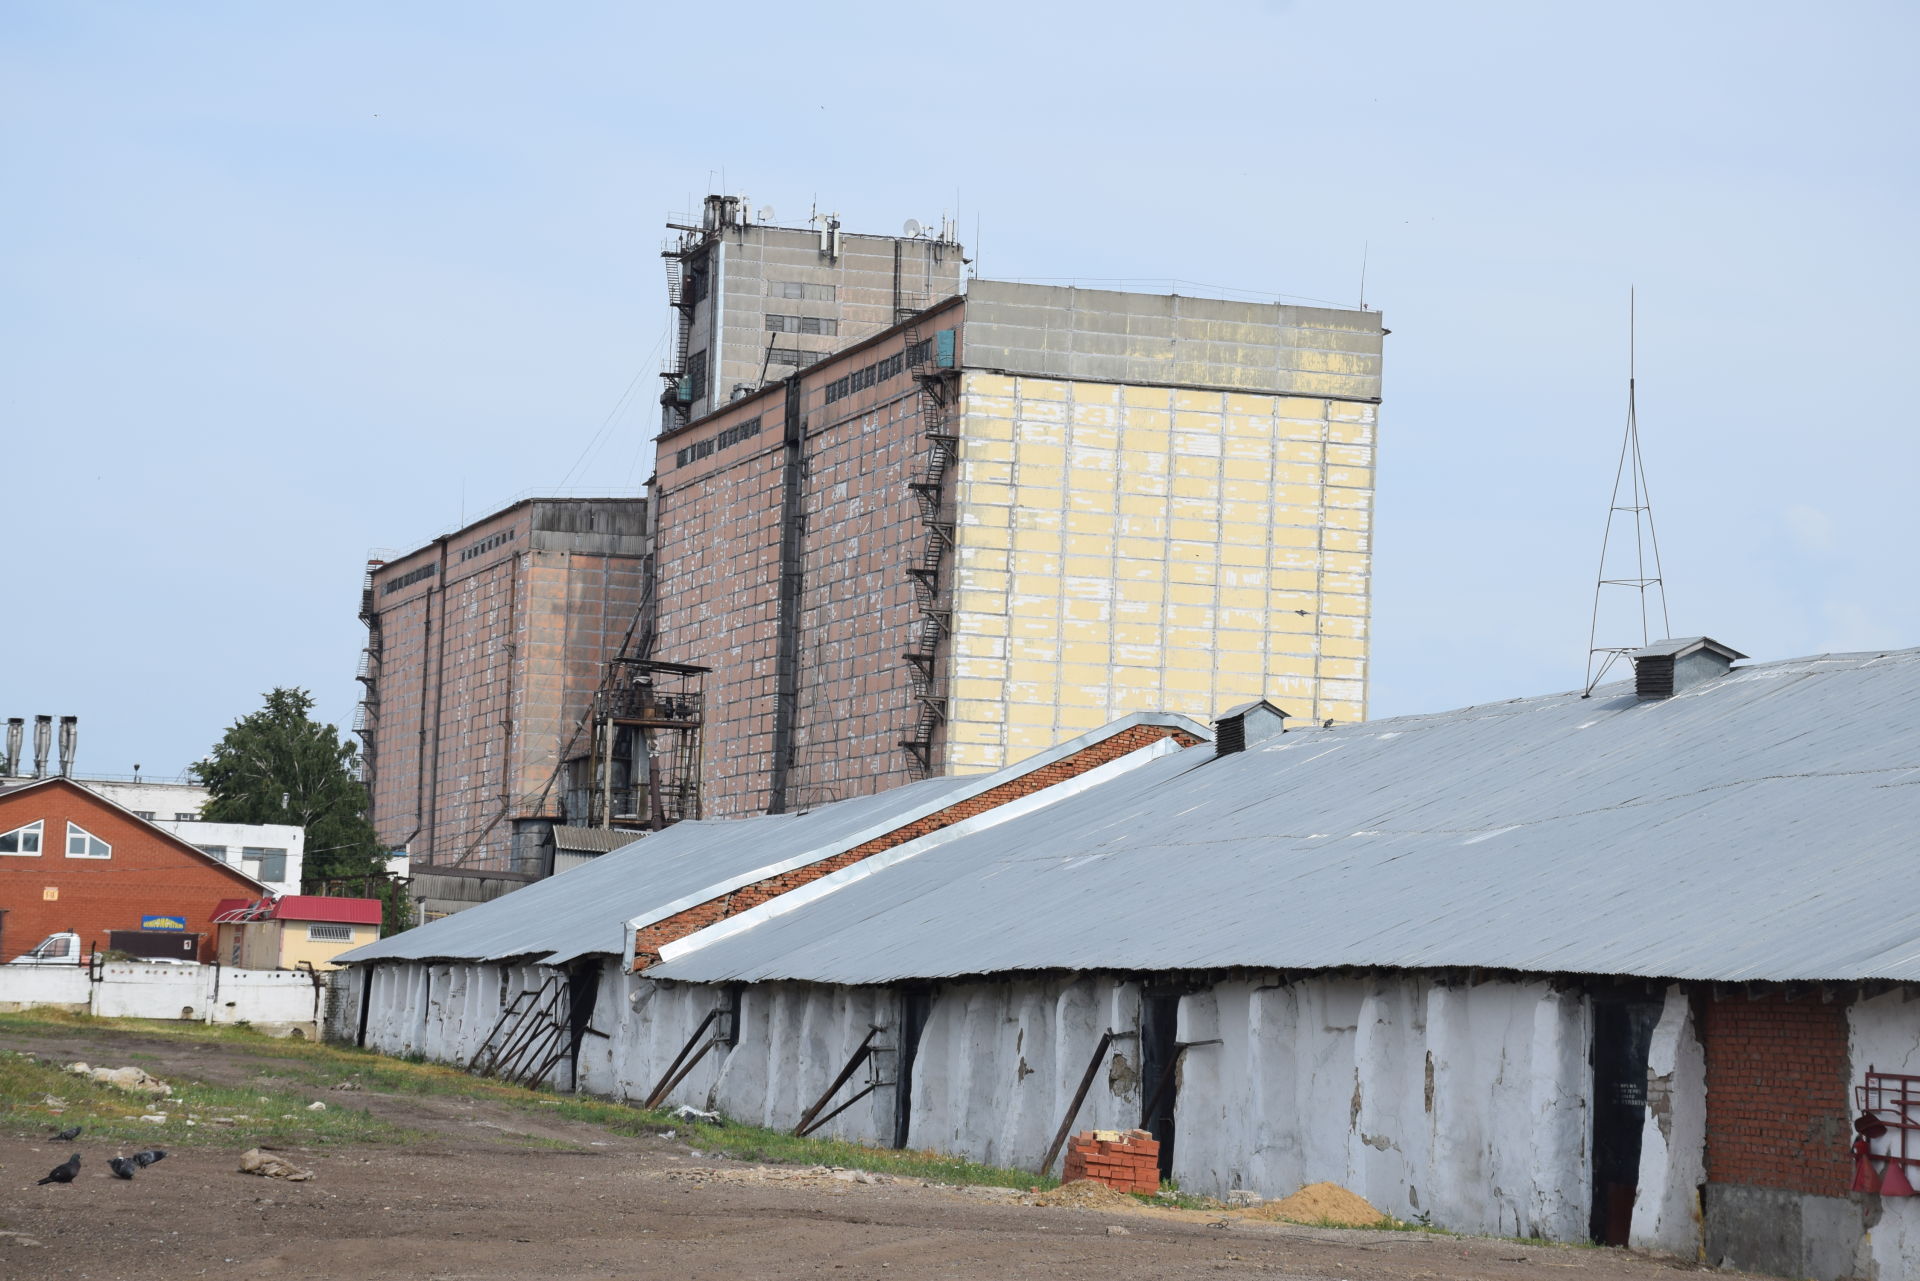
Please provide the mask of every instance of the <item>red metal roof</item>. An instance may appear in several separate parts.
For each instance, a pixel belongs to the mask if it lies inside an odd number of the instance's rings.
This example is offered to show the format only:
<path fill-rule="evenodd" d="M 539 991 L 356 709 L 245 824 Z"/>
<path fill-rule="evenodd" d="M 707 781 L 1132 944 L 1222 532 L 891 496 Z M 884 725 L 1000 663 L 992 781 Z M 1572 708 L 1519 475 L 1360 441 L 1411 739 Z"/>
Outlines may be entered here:
<path fill-rule="evenodd" d="M 256 920 L 288 920 L 377 925 L 382 921 L 382 903 L 379 899 L 296 895 L 288 895 L 273 901 L 271 909 L 252 918 Z M 228 913 L 255 906 L 251 901 L 240 899 L 225 899 L 218 904 L 214 916 L 216 923 L 228 918 Z"/>

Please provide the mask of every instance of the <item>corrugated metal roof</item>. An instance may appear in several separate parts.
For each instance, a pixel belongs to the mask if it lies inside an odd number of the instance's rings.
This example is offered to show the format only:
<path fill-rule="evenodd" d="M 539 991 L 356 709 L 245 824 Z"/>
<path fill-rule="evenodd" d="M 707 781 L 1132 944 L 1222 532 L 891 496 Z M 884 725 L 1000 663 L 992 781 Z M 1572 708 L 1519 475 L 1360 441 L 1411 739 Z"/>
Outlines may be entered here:
<path fill-rule="evenodd" d="M 515 957 L 543 957 L 552 965 L 592 953 L 620 953 L 625 923 L 639 916 L 668 914 L 790 867 L 825 858 L 1023 775 L 1137 724 L 1158 724 L 1204 736 L 1207 727 L 1177 715 L 1139 712 L 991 774 L 933 778 L 796 814 L 683 822 L 500 898 L 337 956 L 337 962 L 401 959 L 500 960 Z"/>
<path fill-rule="evenodd" d="M 968 779 L 936 778 L 799 814 L 684 822 L 501 897 L 341 955 L 336 961 L 387 959 L 498 959 L 546 956 L 553 964 L 593 952 L 619 953 L 624 922 L 658 904 L 699 892 L 727 878 L 763 867 L 781 856 L 837 843 L 892 814 L 914 799 L 940 797 Z"/>
<path fill-rule="evenodd" d="M 600 854 L 621 848 L 643 838 L 645 833 L 618 829 L 594 828 L 556 824 L 552 830 L 555 845 L 557 850 L 585 852 Z"/>
<path fill-rule="evenodd" d="M 1230 757 L 1191 748 L 1002 826 L 903 860 L 768 920 L 757 910 L 671 946 L 655 977 L 701 981 L 792 979 L 849 984 L 1029 970 L 1392 967 L 1464 967 L 1715 980 L 1920 979 L 1920 879 L 1913 874 L 1920 817 L 1920 650 L 1750 665 L 1658 701 L 1637 700 L 1629 683 L 1443 713 L 1287 733 Z"/>

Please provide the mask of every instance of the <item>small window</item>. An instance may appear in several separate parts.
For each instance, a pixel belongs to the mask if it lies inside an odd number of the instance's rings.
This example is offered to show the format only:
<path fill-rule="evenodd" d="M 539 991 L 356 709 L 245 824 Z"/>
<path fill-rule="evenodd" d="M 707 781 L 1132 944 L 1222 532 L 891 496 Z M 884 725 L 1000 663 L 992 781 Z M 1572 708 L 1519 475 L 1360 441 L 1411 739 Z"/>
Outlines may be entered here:
<path fill-rule="evenodd" d="M 694 353 L 689 357 L 685 375 L 688 387 L 688 396 L 693 400 L 700 400 L 706 396 L 708 381 L 707 353 L 703 351 Z"/>
<path fill-rule="evenodd" d="M 228 862 L 228 847 L 221 845 L 197 845 L 197 849 L 223 862 Z"/>
<path fill-rule="evenodd" d="M 821 353 L 809 352 L 793 348 L 769 347 L 769 364 L 802 367 L 810 365 L 821 358 Z"/>
<path fill-rule="evenodd" d="M 287 851 L 283 849 L 248 847 L 243 847 L 241 858 L 241 867 L 261 881 L 274 882 L 285 880 Z"/>
<path fill-rule="evenodd" d="M 105 859 L 111 857 L 111 845 L 69 821 L 67 825 L 67 857 L 72 858 Z"/>
<path fill-rule="evenodd" d="M 770 282 L 769 294 L 780 298 L 831 302 L 837 299 L 837 287 L 831 284 L 815 284 L 792 281 Z"/>
<path fill-rule="evenodd" d="M 351 941 L 353 937 L 352 927 L 347 924 L 323 923 L 309 923 L 307 931 L 308 940 L 315 942 L 344 942 Z"/>
<path fill-rule="evenodd" d="M 829 336 L 837 336 L 838 330 L 837 321 L 820 317 L 768 314 L 765 318 L 767 331 Z"/>
<path fill-rule="evenodd" d="M 65 959 L 75 955 L 75 939 L 65 934 L 58 934 L 44 941 L 29 952 L 28 956 L 39 960 L 58 959 Z"/>
<path fill-rule="evenodd" d="M 198 812 L 176 812 L 173 816 L 174 821 L 198 821 L 199 817 Z"/>
<path fill-rule="evenodd" d="M 40 856 L 44 821 L 37 821 L 0 834 L 0 855 Z"/>
<path fill-rule="evenodd" d="M 156 813 L 152 811 L 132 811 L 136 817 L 146 821 L 152 821 L 156 818 Z"/>

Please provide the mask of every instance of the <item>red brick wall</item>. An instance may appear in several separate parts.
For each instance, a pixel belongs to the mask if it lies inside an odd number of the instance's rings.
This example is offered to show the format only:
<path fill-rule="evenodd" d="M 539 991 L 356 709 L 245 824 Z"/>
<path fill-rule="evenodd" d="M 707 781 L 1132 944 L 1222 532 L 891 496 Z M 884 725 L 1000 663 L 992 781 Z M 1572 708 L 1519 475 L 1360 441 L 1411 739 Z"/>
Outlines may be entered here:
<path fill-rule="evenodd" d="M 1164 726 L 1138 725 L 1093 744 L 1073 754 L 827 859 L 742 887 L 642 929 L 636 936 L 635 969 L 643 969 L 658 962 L 661 946 L 876 854 L 1074 777 L 1166 737 L 1185 747 L 1200 741 L 1184 732 Z"/>
<path fill-rule="evenodd" d="M 875 792 L 910 780 L 909 759 L 899 745 L 914 721 L 907 652 L 917 611 L 907 568 L 919 558 L 924 532 L 908 483 L 918 477 L 925 446 L 917 411 L 917 387 L 907 370 L 828 404 L 827 385 L 903 349 L 903 334 L 857 347 L 802 374 L 800 395 L 805 441 L 800 483 L 801 591 L 797 612 L 797 683 L 787 808 L 796 809 Z M 766 810 L 773 768 L 786 391 L 778 387 L 734 403 L 660 440 L 652 494 L 657 519 L 657 658 L 708 666 L 703 795 L 707 817 L 732 817 Z M 959 303 L 921 324 L 921 339 L 958 324 Z M 757 419 L 759 433 L 721 448 L 720 436 Z M 712 443 L 712 452 L 681 464 L 679 451 Z"/>
<path fill-rule="evenodd" d="M 371 817 L 382 840 L 396 847 L 410 841 L 416 868 L 455 864 L 473 871 L 511 871 L 512 818 L 559 816 L 563 782 L 547 786 L 564 754 L 583 755 L 586 742 L 577 727 L 601 678 L 603 662 L 618 653 L 644 592 L 644 567 L 639 556 L 538 548 L 534 506 L 522 504 L 381 569 L 374 576 L 374 604 L 380 615 L 383 651 L 377 669 L 378 713 Z M 438 563 L 441 572 L 389 595 L 386 584 L 428 563 Z M 461 552 L 497 534 L 511 538 L 468 559 Z"/>
<path fill-rule="evenodd" d="M 209 919 L 221 898 L 254 898 L 264 892 L 245 877 L 120 811 L 76 784 L 58 781 L 24 791 L 0 794 L 0 833 L 43 819 L 42 851 L 38 857 L 0 855 L 0 908 L 7 912 L 0 924 L 0 964 L 27 951 L 49 934 L 73 928 L 81 934 L 83 951 L 107 947 L 109 930 L 138 930 L 143 914 L 184 916 L 188 932 L 203 934 L 201 960 L 212 960 L 216 931 Z M 112 846 L 108 859 L 67 858 L 66 826 L 69 820 Z M 44 897 L 49 887 L 59 892 L 56 901 Z"/>
<path fill-rule="evenodd" d="M 1754 1001 L 1741 994 L 1702 1002 L 1700 1023 L 1706 1063 L 1707 1102 L 1707 1175 L 1709 1182 L 1772 1188 L 1827 1196 L 1843 1195 L 1850 1184 L 1851 1096 L 1848 1075 L 1848 1026 L 1845 1006 L 1805 998 L 1789 1001 L 1775 995 Z"/>

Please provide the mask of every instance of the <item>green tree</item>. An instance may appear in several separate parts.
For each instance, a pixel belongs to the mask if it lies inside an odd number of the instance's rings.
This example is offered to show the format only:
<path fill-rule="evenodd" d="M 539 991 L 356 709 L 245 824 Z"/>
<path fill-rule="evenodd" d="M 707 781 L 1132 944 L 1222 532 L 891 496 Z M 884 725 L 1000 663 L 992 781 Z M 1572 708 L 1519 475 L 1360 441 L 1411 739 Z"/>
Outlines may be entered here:
<path fill-rule="evenodd" d="M 342 741 L 336 727 L 309 718 L 314 701 L 304 688 L 276 688 L 265 696 L 265 708 L 236 720 L 206 758 L 192 765 L 191 772 L 212 794 L 201 816 L 209 822 L 295 824 L 306 831 L 302 889 L 314 890 L 331 881 L 382 876 L 386 854 L 367 816 L 367 793 L 357 776 L 357 752 L 351 741 Z"/>

